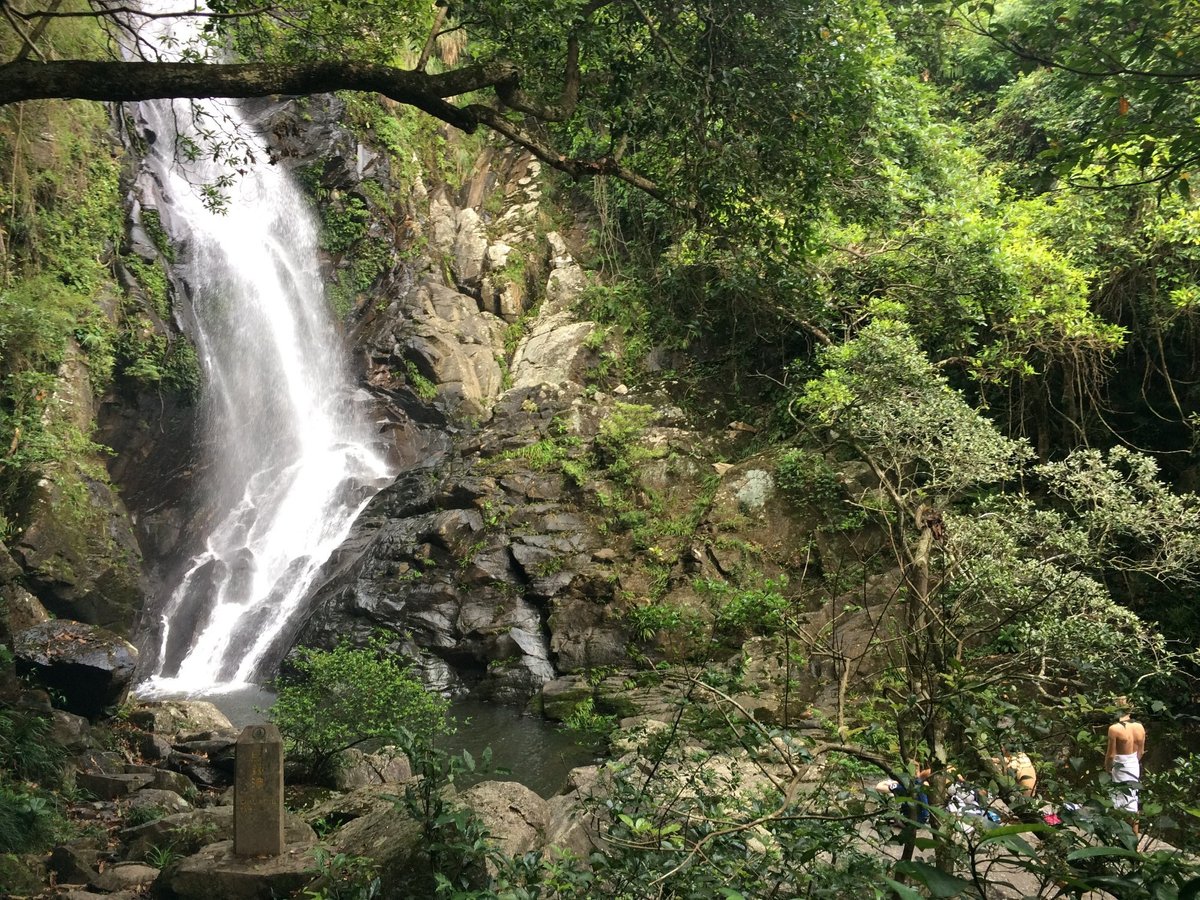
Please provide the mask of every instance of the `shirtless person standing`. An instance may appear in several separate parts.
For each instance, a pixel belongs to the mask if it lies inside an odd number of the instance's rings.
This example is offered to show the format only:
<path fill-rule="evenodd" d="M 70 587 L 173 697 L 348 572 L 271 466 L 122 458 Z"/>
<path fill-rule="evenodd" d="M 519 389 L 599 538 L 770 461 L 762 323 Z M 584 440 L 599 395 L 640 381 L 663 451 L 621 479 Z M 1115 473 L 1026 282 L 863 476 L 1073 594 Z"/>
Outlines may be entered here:
<path fill-rule="evenodd" d="M 1123 699 L 1119 703 L 1126 710 L 1117 722 L 1108 727 L 1108 744 L 1104 766 L 1111 776 L 1112 784 L 1111 789 L 1114 809 L 1134 813 L 1138 811 L 1138 785 L 1141 774 L 1141 761 L 1145 748 L 1146 733 L 1143 725 L 1133 720 L 1128 702 Z M 1135 833 L 1139 832 L 1136 821 L 1133 826 Z"/>

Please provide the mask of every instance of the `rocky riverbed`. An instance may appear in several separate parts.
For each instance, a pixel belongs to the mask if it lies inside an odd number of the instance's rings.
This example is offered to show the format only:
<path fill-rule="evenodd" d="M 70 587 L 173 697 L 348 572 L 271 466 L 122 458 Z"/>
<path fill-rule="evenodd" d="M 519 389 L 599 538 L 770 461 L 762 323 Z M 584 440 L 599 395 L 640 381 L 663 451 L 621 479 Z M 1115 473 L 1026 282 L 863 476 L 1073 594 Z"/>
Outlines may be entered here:
<path fill-rule="evenodd" d="M 421 848 L 419 830 L 397 797 L 414 775 L 406 757 L 385 748 L 370 754 L 348 750 L 332 783 L 325 786 L 288 784 L 284 854 L 270 860 L 240 860 L 232 852 L 234 759 L 237 731 L 218 709 L 206 701 L 165 701 L 132 704 L 118 718 L 91 725 L 84 718 L 50 707 L 46 696 L 27 691 L 19 700 L 26 708 L 37 706 L 54 721 L 49 738 L 69 751 L 64 771 L 65 813 L 77 837 L 59 844 L 46 856 L 5 857 L 6 896 L 64 896 L 77 900 L 100 895 L 121 900 L 149 894 L 160 898 L 241 898 L 293 896 L 321 879 L 317 850 L 368 857 L 387 877 L 400 878 Z M 583 840 L 571 818 L 569 793 L 546 800 L 519 782 L 483 780 L 462 791 L 454 802 L 473 812 L 506 852 L 517 853 Z M 589 769 L 573 773 L 573 786 L 589 779 Z"/>

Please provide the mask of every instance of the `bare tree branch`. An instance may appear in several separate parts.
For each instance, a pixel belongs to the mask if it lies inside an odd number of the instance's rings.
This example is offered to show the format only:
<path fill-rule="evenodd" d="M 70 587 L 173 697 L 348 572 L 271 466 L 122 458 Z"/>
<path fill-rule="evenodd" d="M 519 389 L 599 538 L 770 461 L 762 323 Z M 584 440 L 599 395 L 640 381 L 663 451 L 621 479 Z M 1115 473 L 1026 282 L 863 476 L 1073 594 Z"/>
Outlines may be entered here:
<path fill-rule="evenodd" d="M 448 7 L 444 5 L 438 8 L 427 39 L 420 56 L 414 68 L 420 72 L 424 72 L 437 43 L 441 28 L 447 15 Z"/>
<path fill-rule="evenodd" d="M 62 0 L 53 0 L 50 8 L 45 15 L 41 16 L 28 38 L 29 43 L 24 46 L 16 58 L 18 60 L 23 60 L 27 58 L 31 50 L 36 50 L 36 43 L 41 37 L 49 23 L 53 14 L 61 6 Z"/>
<path fill-rule="evenodd" d="M 90 10 L 60 11 L 61 0 L 52 3 L 49 9 L 43 10 L 26 11 L 12 10 L 16 16 L 27 21 L 38 19 L 103 18 L 123 16 L 134 16 L 144 19 L 170 19 L 203 18 L 218 20 L 228 20 L 261 16 L 271 12 L 272 6 L 267 6 L 239 12 L 221 13 L 204 10 L 193 9 L 169 12 L 154 13 L 131 7 L 121 6 L 102 6 Z"/>
<path fill-rule="evenodd" d="M 7 2 L 1 2 L 0 9 L 21 41 L 22 47 L 17 59 L 25 59 L 31 51 L 41 59 L 45 59 L 44 55 L 35 45 L 35 39 L 28 35 L 20 22 Z"/>

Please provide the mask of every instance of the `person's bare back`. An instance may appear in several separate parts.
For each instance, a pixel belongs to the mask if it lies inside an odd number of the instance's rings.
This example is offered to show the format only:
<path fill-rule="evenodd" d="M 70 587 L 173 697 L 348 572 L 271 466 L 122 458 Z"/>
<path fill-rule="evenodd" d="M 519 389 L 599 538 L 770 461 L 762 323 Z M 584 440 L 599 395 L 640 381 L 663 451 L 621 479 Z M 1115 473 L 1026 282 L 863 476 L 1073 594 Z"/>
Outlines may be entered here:
<path fill-rule="evenodd" d="M 1114 756 L 1136 754 L 1139 761 L 1144 754 L 1146 737 L 1144 726 L 1140 723 L 1132 720 L 1131 716 L 1125 715 L 1117 722 L 1109 726 L 1108 733 L 1109 746 L 1106 756 L 1106 768 L 1111 770 Z"/>

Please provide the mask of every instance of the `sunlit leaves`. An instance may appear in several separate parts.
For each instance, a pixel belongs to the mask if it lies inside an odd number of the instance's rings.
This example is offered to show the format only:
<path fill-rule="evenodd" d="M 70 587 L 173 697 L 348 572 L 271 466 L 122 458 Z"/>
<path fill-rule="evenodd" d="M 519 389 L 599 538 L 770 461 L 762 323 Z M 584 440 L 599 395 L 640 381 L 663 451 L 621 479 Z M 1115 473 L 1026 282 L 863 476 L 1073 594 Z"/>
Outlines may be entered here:
<path fill-rule="evenodd" d="M 1168 671 L 1173 664 L 1160 639 L 1113 599 L 1103 580 L 1109 572 L 1138 572 L 1167 581 L 1194 580 L 1200 569 L 1200 498 L 1174 494 L 1157 479 L 1157 466 L 1146 456 L 1119 449 L 1108 452 L 1078 451 L 1059 462 L 1033 466 L 1028 446 L 1006 438 L 952 389 L 918 349 L 908 326 L 878 315 L 852 339 L 821 353 L 822 375 L 806 383 L 792 407 L 818 438 L 869 463 L 889 504 L 877 506 L 865 495 L 856 502 L 900 540 L 913 540 L 912 524 L 922 527 L 921 507 L 937 509 L 937 578 L 923 602 L 937 606 L 942 637 L 914 632 L 904 635 L 909 643 L 946 641 L 942 658 L 967 667 L 958 676 L 965 685 L 1001 671 L 1030 673 L 1087 673 L 1095 685 L 1123 686 L 1136 676 Z M 897 552 L 897 560 L 917 559 L 917 551 Z"/>
<path fill-rule="evenodd" d="M 254 0 L 212 0 L 208 6 L 215 12 L 240 16 L 214 22 L 213 27 L 233 37 L 238 51 L 248 59 L 282 62 L 324 59 L 346 59 L 398 64 L 423 45 L 434 18 L 434 4 L 421 0 L 305 0 L 280 7 L 265 7 Z"/>
<path fill-rule="evenodd" d="M 1096 161 L 1103 166 L 1096 183 L 1112 182 L 1116 169 L 1129 164 L 1143 171 L 1143 177 L 1174 180 L 1184 197 L 1191 193 L 1185 177 L 1200 159 L 1200 135 L 1194 127 L 1200 108 L 1200 31 L 1193 4 L 1185 0 L 1069 0 L 1065 2 L 1012 2 L 992 4 L 971 0 L 956 5 L 968 25 L 1010 53 L 1014 68 L 1028 72 L 1044 68 L 1053 70 L 1053 77 L 1073 92 L 1095 126 L 1084 132 L 1066 133 L 1042 153 L 1046 160 L 1057 163 L 1060 174 L 1070 174 L 1081 162 Z"/>
<path fill-rule="evenodd" d="M 396 657 L 389 653 L 382 639 L 373 639 L 366 648 L 356 649 L 344 642 L 328 651 L 306 648 L 296 651 L 293 663 L 295 676 L 281 679 L 275 684 L 278 694 L 270 713 L 272 721 L 277 722 L 292 755 L 320 774 L 326 774 L 337 753 L 370 739 L 390 737 L 402 726 L 424 742 L 445 731 L 447 700 L 426 690 L 418 678 Z"/>
<path fill-rule="evenodd" d="M 1158 466 L 1151 457 L 1117 446 L 1105 453 L 1095 450 L 1077 450 L 1061 462 L 1046 464 L 1037 468 L 1053 495 L 1067 505 L 1073 521 L 1092 535 L 1092 543 L 1105 557 L 1105 564 L 1129 571 L 1141 571 L 1166 581 L 1192 580 L 1200 574 L 1200 496 L 1173 493 L 1158 479 Z"/>
<path fill-rule="evenodd" d="M 931 365 L 904 324 L 881 318 L 865 327 L 853 340 L 822 353 L 823 375 L 809 382 L 795 404 L 824 427 L 850 440 L 885 471 L 900 495 L 911 499 L 912 505 L 924 501 L 942 506 L 969 491 L 1013 477 L 1030 451 L 1023 444 L 1004 438 L 992 424 L 974 411 Z"/>

